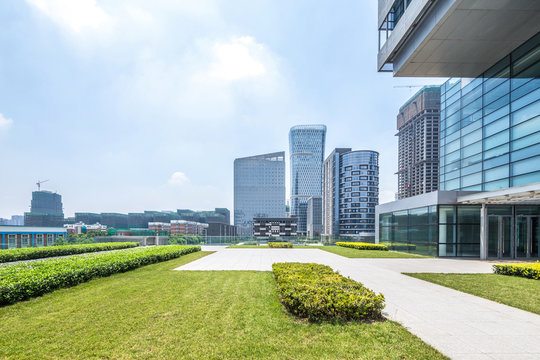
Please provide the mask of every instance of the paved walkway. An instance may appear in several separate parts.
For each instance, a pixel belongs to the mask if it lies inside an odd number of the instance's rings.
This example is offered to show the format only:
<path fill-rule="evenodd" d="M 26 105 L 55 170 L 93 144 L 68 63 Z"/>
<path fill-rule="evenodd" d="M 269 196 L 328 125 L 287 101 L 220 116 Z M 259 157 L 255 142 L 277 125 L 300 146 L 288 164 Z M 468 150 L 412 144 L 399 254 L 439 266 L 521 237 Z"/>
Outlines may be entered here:
<path fill-rule="evenodd" d="M 417 279 L 402 275 L 400 272 L 491 273 L 491 263 L 471 260 L 423 259 L 350 259 L 317 249 L 240 249 L 206 248 L 202 249 L 218 252 L 185 265 L 175 270 L 245 270 L 270 271 L 273 262 L 314 262 L 328 265 L 342 274 L 361 282 L 369 288 L 384 294 L 386 301 L 385 316 L 402 324 L 425 341 L 453 359 L 540 359 L 540 316 L 524 311 Z"/>

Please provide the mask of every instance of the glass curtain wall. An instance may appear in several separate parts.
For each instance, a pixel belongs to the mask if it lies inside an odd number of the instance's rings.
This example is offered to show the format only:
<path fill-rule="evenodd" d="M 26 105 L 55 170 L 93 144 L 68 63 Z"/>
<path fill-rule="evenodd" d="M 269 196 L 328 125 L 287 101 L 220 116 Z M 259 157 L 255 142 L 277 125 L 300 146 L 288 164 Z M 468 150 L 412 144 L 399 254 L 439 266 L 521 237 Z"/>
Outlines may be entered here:
<path fill-rule="evenodd" d="M 397 248 L 401 251 L 407 251 L 429 256 L 474 257 L 480 257 L 480 206 L 466 205 L 461 206 L 451 205 L 439 205 L 438 210 L 436 206 L 431 206 L 393 212 L 379 215 L 379 243 L 388 243 L 393 245 L 408 244 L 407 248 Z"/>
<path fill-rule="evenodd" d="M 451 79 L 441 86 L 440 176 L 440 190 L 488 191 L 528 184 L 540 181 L 540 33 L 528 41 L 476 79 Z"/>

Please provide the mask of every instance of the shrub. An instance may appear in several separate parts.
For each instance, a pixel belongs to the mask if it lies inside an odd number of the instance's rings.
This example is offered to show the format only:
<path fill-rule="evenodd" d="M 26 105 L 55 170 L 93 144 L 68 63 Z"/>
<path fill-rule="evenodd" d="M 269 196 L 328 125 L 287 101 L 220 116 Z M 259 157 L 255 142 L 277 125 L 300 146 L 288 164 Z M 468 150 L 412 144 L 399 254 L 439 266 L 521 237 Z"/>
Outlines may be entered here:
<path fill-rule="evenodd" d="M 18 261 L 44 258 L 78 254 L 111 250 L 131 248 L 138 246 L 139 244 L 135 242 L 120 242 L 116 243 L 101 243 L 82 245 L 73 245 L 55 246 L 35 248 L 36 247 L 4 250 L 0 250 L 0 263 Z"/>
<path fill-rule="evenodd" d="M 516 276 L 523 277 L 531 279 L 540 280 L 540 262 L 538 261 L 535 263 L 527 263 L 505 264 L 497 264 L 493 265 L 493 270 L 495 274 Z"/>
<path fill-rule="evenodd" d="M 106 253 L 80 255 L 62 258 L 0 266 L 0 306 L 13 303 L 50 292 L 60 288 L 70 287 L 90 280 L 94 278 L 107 276 L 117 273 L 125 272 L 142 266 L 172 259 L 193 252 L 200 251 L 200 246 L 156 246 L 150 247 L 130 249 Z"/>
<path fill-rule="evenodd" d="M 339 246 L 352 248 L 360 250 L 374 250 L 387 251 L 388 247 L 385 245 L 380 244 L 376 244 L 357 242 L 336 242 L 336 245 Z"/>
<path fill-rule="evenodd" d="M 388 250 L 407 251 L 416 250 L 416 246 L 415 244 L 397 243 L 387 243 L 383 245 L 386 245 L 388 249 Z"/>
<path fill-rule="evenodd" d="M 292 243 L 288 242 L 268 242 L 268 247 L 271 248 L 291 248 L 293 247 Z"/>
<path fill-rule="evenodd" d="M 291 313 L 299 317 L 306 318 L 311 321 L 316 321 L 337 319 L 344 320 L 363 320 L 380 319 L 382 316 L 381 312 L 384 307 L 384 298 L 383 294 L 378 295 L 365 287 L 360 283 L 340 275 L 327 266 L 313 263 L 277 263 L 272 266 L 282 303 Z"/>

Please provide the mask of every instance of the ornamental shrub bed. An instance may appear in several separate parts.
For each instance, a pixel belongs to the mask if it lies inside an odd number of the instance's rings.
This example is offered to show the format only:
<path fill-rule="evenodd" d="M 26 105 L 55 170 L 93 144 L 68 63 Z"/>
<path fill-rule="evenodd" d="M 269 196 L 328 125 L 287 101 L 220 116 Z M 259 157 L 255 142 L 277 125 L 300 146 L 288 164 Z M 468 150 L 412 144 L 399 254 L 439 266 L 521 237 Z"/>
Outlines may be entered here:
<path fill-rule="evenodd" d="M 146 265 L 169 260 L 193 252 L 200 251 L 200 246 L 158 246 L 123 250 L 107 253 L 79 255 L 69 257 L 8 265 L 0 267 L 0 305 L 10 304 L 33 297 L 42 295 L 58 289 L 72 286 L 100 277 L 105 277 L 117 273 L 125 272 Z"/>
<path fill-rule="evenodd" d="M 328 266 L 312 263 L 277 263 L 272 266 L 281 300 L 284 306 L 294 315 L 312 321 L 331 320 L 335 319 L 344 320 L 356 320 L 360 321 L 382 319 L 381 311 L 384 307 L 384 296 L 376 293 L 365 287 L 360 283 L 336 273 Z"/>
<path fill-rule="evenodd" d="M 517 276 L 531 279 L 540 280 L 540 262 L 537 261 L 536 263 L 527 263 L 505 264 L 497 264 L 493 265 L 493 270 L 495 274 Z"/>
<path fill-rule="evenodd" d="M 268 242 L 268 247 L 271 248 L 293 248 L 293 247 L 292 243 L 288 242 Z"/>
<path fill-rule="evenodd" d="M 18 261 L 44 258 L 78 254 L 95 252 L 113 250 L 137 247 L 139 244 L 135 242 L 123 242 L 119 243 L 103 243 L 79 245 L 56 246 L 35 248 L 34 247 L 28 248 L 1 250 L 0 253 L 0 263 Z"/>
<path fill-rule="evenodd" d="M 385 245 L 380 244 L 376 244 L 357 242 L 336 242 L 336 246 L 347 247 L 352 248 L 360 250 L 373 250 L 388 251 L 388 247 Z"/>

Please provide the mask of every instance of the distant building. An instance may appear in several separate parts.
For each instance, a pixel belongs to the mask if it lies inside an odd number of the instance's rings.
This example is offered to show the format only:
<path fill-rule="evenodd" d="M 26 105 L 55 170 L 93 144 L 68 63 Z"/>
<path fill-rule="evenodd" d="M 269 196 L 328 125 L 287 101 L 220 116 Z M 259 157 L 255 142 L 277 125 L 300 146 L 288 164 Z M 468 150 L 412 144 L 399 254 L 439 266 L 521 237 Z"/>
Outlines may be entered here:
<path fill-rule="evenodd" d="M 55 193 L 42 190 L 44 191 L 36 191 L 32 192 L 31 208 L 30 212 L 26 212 L 24 216 L 24 222 L 26 226 L 63 227 L 64 218 L 62 202 L 62 198 L 60 194 Z"/>
<path fill-rule="evenodd" d="M 285 213 L 285 152 L 277 152 L 272 153 L 234 159 L 234 224 L 237 226 L 239 235 L 248 236 L 252 234 L 253 224 L 254 217 L 283 217 Z"/>
<path fill-rule="evenodd" d="M 18 215 L 14 215 L 10 217 L 12 218 L 10 219 L 6 219 L 0 218 L 0 225 L 19 226 L 23 226 L 24 224 L 24 216 Z"/>
<path fill-rule="evenodd" d="M 325 174 L 324 221 L 325 235 L 354 237 L 364 241 L 373 240 L 375 235 L 375 208 L 378 204 L 379 192 L 379 167 L 378 160 L 379 154 L 375 151 L 368 150 L 346 151 L 350 149 L 335 149 L 325 162 Z"/>
<path fill-rule="evenodd" d="M 209 225 L 205 223 L 200 223 L 191 221 L 181 220 L 172 220 L 170 223 L 170 236 L 179 235 L 205 235 L 207 229 Z"/>
<path fill-rule="evenodd" d="M 440 86 L 425 86 L 419 91 L 400 108 L 397 118 L 398 154 L 398 200 L 438 190 L 439 171 L 439 131 L 441 100 L 441 93 Z"/>
<path fill-rule="evenodd" d="M 209 236 L 223 236 L 232 237 L 237 236 L 237 227 L 233 225 L 225 224 L 221 223 L 209 222 L 208 227 L 206 231 L 206 235 Z"/>
<path fill-rule="evenodd" d="M 75 216 L 75 222 L 77 223 L 92 224 L 101 223 L 101 215 L 96 213 L 77 213 L 76 211 Z"/>
<path fill-rule="evenodd" d="M 53 246 L 59 237 L 67 238 L 67 231 L 62 227 L 40 227 L 18 226 L 0 226 L 0 239 L 1 249 L 9 249 L 33 247 Z"/>
<path fill-rule="evenodd" d="M 116 213 L 101 213 L 101 223 L 106 226 L 118 229 L 123 229 L 128 228 L 128 215 L 124 214 Z"/>
<path fill-rule="evenodd" d="M 297 236 L 297 217 L 291 217 L 289 218 L 253 218 L 253 235 L 257 237 L 284 237 Z"/>
<path fill-rule="evenodd" d="M 353 150 L 350 148 L 335 148 L 332 152 L 326 159 L 323 164 L 323 234 L 327 236 L 339 236 L 339 202 L 340 180 L 340 172 L 341 154 L 349 152 Z"/>
<path fill-rule="evenodd" d="M 80 223 L 72 224 L 64 224 L 65 231 L 69 234 L 85 234 L 91 231 L 106 231 L 107 227 L 98 223 L 94 224 L 85 224 L 81 222 Z"/>
<path fill-rule="evenodd" d="M 219 223 L 226 224 L 230 224 L 230 211 L 225 208 L 215 208 L 215 210 L 205 211 L 196 211 L 188 209 L 178 209 L 176 213 L 178 214 L 179 220 L 183 220 L 204 223 L 214 222 Z"/>
<path fill-rule="evenodd" d="M 155 232 L 162 233 L 166 232 L 169 233 L 171 229 L 171 223 L 155 222 L 152 222 L 148 223 L 148 229 Z"/>
<path fill-rule="evenodd" d="M 321 236 L 323 229 L 322 203 L 322 196 L 313 196 L 308 199 L 307 208 L 307 237 Z"/>
<path fill-rule="evenodd" d="M 291 215 L 298 217 L 298 234 L 306 234 L 307 228 L 307 201 L 312 196 L 322 196 L 322 170 L 325 151 L 326 125 L 299 125 L 291 128 L 289 134 L 291 176 Z"/>

